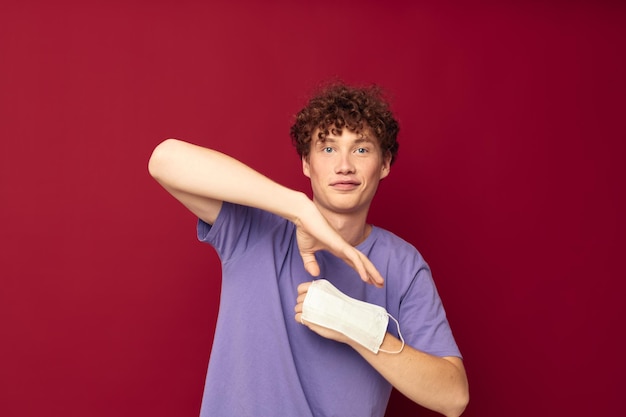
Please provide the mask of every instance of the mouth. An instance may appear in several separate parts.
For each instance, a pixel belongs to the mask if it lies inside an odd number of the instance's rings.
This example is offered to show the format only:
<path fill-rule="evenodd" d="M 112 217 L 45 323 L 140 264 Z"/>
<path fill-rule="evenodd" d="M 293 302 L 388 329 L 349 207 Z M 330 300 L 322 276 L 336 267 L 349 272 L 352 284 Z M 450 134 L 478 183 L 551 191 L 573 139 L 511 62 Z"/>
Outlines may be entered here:
<path fill-rule="evenodd" d="M 331 183 L 330 185 L 332 188 L 344 191 L 356 189 L 360 184 L 361 183 L 357 181 L 344 180 L 340 181 L 336 181 Z"/>

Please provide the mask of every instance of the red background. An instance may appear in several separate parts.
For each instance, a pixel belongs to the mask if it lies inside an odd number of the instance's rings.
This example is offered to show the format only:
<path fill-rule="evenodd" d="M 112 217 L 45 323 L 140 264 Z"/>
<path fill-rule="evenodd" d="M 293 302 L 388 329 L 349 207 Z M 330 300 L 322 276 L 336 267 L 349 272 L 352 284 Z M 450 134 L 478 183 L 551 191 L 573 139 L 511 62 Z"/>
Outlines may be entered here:
<path fill-rule="evenodd" d="M 282 183 L 308 191 L 296 153 L 289 144 L 288 130 L 293 116 L 317 82 L 335 77 L 358 83 L 375 82 L 388 89 L 401 126 L 399 159 L 382 185 L 370 219 L 414 243 L 430 262 L 469 373 L 472 398 L 465 416 L 614 415 L 623 405 L 625 362 L 623 253 L 625 245 L 625 213 L 626 8 L 617 2 L 509 2 L 478 3 L 374 1 L 261 2 L 156 1 L 70 2 L 3 1 L 0 5 L 0 205 L 3 247 L 0 251 L 0 416 L 197 416 L 218 304 L 220 269 L 215 252 L 195 240 L 194 219 L 147 175 L 146 165 L 150 152 L 161 139 L 176 137 L 217 148 L 235 156 Z M 387 416 L 403 416 L 420 409 L 394 392 Z"/>

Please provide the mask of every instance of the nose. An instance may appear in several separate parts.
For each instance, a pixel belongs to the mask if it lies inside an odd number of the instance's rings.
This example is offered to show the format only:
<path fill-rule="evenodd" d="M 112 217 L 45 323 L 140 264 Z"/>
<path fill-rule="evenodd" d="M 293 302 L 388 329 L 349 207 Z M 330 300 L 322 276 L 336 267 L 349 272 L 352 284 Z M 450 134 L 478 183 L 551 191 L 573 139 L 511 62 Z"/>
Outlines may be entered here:
<path fill-rule="evenodd" d="M 352 159 L 352 155 L 348 152 L 339 153 L 337 160 L 337 164 L 335 168 L 335 173 L 340 174 L 349 174 L 354 173 L 355 169 Z"/>

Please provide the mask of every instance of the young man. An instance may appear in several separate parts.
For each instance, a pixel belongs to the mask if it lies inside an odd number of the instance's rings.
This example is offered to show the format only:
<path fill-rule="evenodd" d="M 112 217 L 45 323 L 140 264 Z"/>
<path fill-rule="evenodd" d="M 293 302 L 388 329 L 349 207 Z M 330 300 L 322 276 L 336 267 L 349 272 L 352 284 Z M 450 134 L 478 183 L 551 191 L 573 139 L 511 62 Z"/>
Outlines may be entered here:
<path fill-rule="evenodd" d="M 417 403 L 448 416 L 459 416 L 468 402 L 468 386 L 463 364 L 427 265 L 415 248 L 392 233 L 367 223 L 368 210 L 380 181 L 388 175 L 397 152 L 397 124 L 377 88 L 355 88 L 340 84 L 325 88 L 298 115 L 290 133 L 302 160 L 302 170 L 312 183 L 313 201 L 303 193 L 283 187 L 223 153 L 170 138 L 156 147 L 149 163 L 149 171 L 160 184 L 198 217 L 198 238 L 216 248 L 222 262 L 222 288 L 219 312 L 202 404 L 201 416 L 384 416 L 392 386 Z M 383 308 L 393 318 L 373 346 L 368 346 L 352 333 L 365 318 L 351 307 L 350 300 L 361 300 L 360 309 Z M 343 293 L 332 300 L 349 317 L 331 316 L 328 322 L 312 319 L 313 285 L 323 278 Z M 321 316 L 329 299 L 321 298 Z"/>

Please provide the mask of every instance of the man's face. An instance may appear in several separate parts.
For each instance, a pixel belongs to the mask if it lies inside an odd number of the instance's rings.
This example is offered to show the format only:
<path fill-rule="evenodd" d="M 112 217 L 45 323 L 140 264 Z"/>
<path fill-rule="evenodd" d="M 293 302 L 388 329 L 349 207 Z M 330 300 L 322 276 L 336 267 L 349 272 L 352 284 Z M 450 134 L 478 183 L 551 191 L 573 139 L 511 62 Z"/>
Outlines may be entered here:
<path fill-rule="evenodd" d="M 344 128 L 340 136 L 333 135 L 331 131 L 324 141 L 317 139 L 318 130 L 314 132 L 310 152 L 308 158 L 303 158 L 303 173 L 311 179 L 314 200 L 323 211 L 329 211 L 334 213 L 351 214 L 366 213 L 374 196 L 380 180 L 388 175 L 390 167 L 390 157 L 384 157 L 376 138 L 367 130 L 361 136 Z"/>

